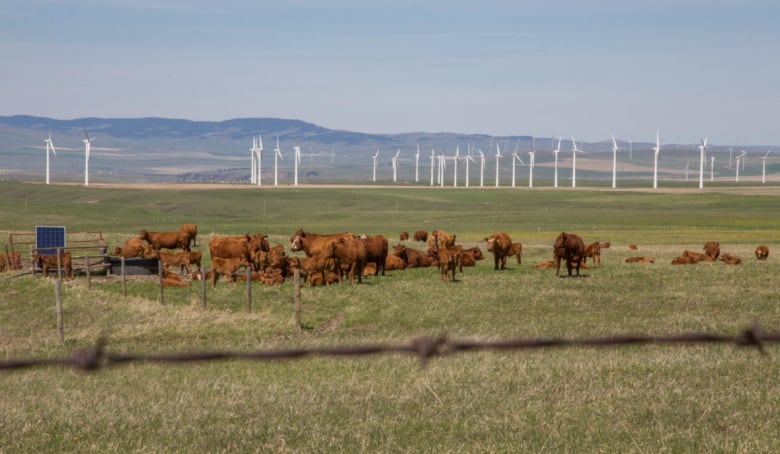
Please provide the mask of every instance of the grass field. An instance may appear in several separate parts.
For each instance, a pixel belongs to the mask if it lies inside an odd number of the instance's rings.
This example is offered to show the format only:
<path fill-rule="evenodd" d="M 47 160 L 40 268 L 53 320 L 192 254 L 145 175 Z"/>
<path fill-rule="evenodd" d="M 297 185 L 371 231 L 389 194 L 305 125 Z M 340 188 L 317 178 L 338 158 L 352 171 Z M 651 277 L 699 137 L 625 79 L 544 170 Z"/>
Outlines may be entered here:
<path fill-rule="evenodd" d="M 519 337 L 580 338 L 623 334 L 738 333 L 756 321 L 767 331 L 780 331 L 780 281 L 775 251 L 780 250 L 778 188 L 643 191 L 637 190 L 463 190 L 360 188 L 255 189 L 133 189 L 0 183 L 0 242 L 11 232 L 31 231 L 35 225 L 66 225 L 69 232 L 102 230 L 112 248 L 141 230 L 170 230 L 187 221 L 199 224 L 199 244 L 206 244 L 209 234 L 266 232 L 274 244 L 284 244 L 297 227 L 319 232 L 344 231 L 385 235 L 396 245 L 399 232 L 440 228 L 457 234 L 461 244 L 484 246 L 483 237 L 502 229 L 524 244 L 524 263 L 494 272 L 490 256 L 447 285 L 432 268 L 395 271 L 359 284 L 302 289 L 304 332 L 298 333 L 293 319 L 293 285 L 253 286 L 253 312 L 245 312 L 245 286 L 220 283 L 203 310 L 198 286 L 168 289 L 162 305 L 154 281 L 130 281 L 126 300 L 118 280 L 95 277 L 89 291 L 82 277 L 64 283 L 65 345 L 60 343 L 56 328 L 53 280 L 0 275 L 0 345 L 5 358 L 63 356 L 105 334 L 111 352 L 165 353 L 204 350 L 247 350 L 407 342 L 415 336 L 444 334 L 452 338 L 488 341 Z M 766 346 L 767 355 L 731 345 L 657 346 L 609 348 L 551 348 L 528 351 L 481 351 L 434 358 L 423 369 L 414 355 L 388 354 L 355 359 L 319 357 L 273 362 L 227 361 L 187 365 L 130 364 L 90 374 L 58 367 L 0 373 L 0 452 L 773 452 L 780 448 L 780 386 L 774 380 L 780 373 L 777 346 Z M 600 268 L 586 270 L 586 278 L 559 279 L 552 270 L 535 270 L 531 264 L 550 258 L 552 240 L 562 230 L 580 233 L 586 241 L 611 241 Z M 710 240 L 720 241 L 722 251 L 744 258 L 741 266 L 710 263 L 678 267 L 669 262 L 684 249 L 698 250 Z M 655 255 L 655 264 L 634 266 L 623 262 L 629 255 Z M 756 262 L 752 251 L 763 242 L 772 250 L 768 262 Z"/>

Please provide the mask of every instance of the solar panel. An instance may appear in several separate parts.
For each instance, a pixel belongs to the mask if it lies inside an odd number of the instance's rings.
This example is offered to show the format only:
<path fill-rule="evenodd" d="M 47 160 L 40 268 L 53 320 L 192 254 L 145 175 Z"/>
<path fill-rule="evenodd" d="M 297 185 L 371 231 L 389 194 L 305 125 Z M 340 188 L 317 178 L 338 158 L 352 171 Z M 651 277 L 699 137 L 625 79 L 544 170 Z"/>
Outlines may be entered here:
<path fill-rule="evenodd" d="M 64 226 L 36 226 L 36 245 L 37 253 L 44 255 L 56 255 L 57 251 L 57 248 L 64 248 L 66 245 L 66 231 Z"/>

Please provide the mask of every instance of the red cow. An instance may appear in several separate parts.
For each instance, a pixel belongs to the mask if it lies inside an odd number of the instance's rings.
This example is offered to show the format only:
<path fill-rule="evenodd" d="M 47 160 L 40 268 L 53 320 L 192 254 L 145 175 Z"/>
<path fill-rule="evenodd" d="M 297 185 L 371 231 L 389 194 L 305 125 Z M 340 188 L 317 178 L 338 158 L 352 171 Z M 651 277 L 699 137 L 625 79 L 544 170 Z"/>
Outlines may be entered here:
<path fill-rule="evenodd" d="M 415 232 L 413 237 L 414 241 L 419 242 L 427 242 L 428 235 L 426 231 L 422 230 L 419 230 Z"/>
<path fill-rule="evenodd" d="M 401 241 L 405 241 L 409 239 L 409 235 L 408 232 L 404 231 L 402 231 L 399 236 L 400 240 Z"/>
<path fill-rule="evenodd" d="M 292 252 L 303 251 L 309 257 L 318 254 L 323 254 L 327 256 L 332 256 L 334 245 L 339 239 L 344 238 L 352 239 L 355 235 L 347 232 L 331 234 L 318 234 L 309 232 L 305 232 L 300 228 L 290 238 L 290 248 Z"/>
<path fill-rule="evenodd" d="M 719 242 L 706 242 L 703 248 L 705 254 L 712 258 L 713 260 L 717 260 L 720 253 Z"/>
<path fill-rule="evenodd" d="M 365 259 L 366 263 L 374 263 L 376 267 L 375 275 L 379 275 L 380 268 L 383 276 L 385 275 L 385 266 L 388 254 L 388 241 L 383 235 L 377 235 L 366 238 L 361 238 L 360 240 L 364 245 L 366 253 L 366 257 Z"/>
<path fill-rule="evenodd" d="M 492 235 L 485 238 L 487 245 L 487 250 L 493 253 L 494 257 L 494 270 L 499 270 L 499 264 L 501 270 L 505 270 L 507 257 L 509 256 L 512 245 L 511 237 L 504 232 L 497 232 Z"/>
<path fill-rule="evenodd" d="M 362 272 L 365 266 L 366 254 L 365 247 L 362 241 L 358 239 L 341 237 L 336 243 L 335 253 L 339 273 L 346 272 L 350 279 L 350 281 L 353 285 L 356 275 L 359 283 L 362 283 Z"/>
<path fill-rule="evenodd" d="M 576 275 L 578 276 L 584 253 L 584 243 L 578 235 L 571 233 L 561 232 L 555 240 L 553 253 L 556 264 L 556 276 L 558 276 L 560 271 L 560 265 L 561 259 L 565 259 L 569 277 L 572 275 L 572 270 L 576 268 Z"/>
<path fill-rule="evenodd" d="M 172 232 L 149 232 L 144 229 L 140 231 L 138 238 L 147 241 L 149 245 L 153 250 L 158 251 L 162 248 L 171 249 L 176 249 L 181 248 L 182 250 L 189 251 L 189 234 L 180 231 Z"/>
<path fill-rule="evenodd" d="M 159 255 L 143 240 L 137 237 L 128 239 L 121 248 L 117 247 L 115 251 L 115 255 L 128 258 L 130 257 L 155 258 Z"/>
<path fill-rule="evenodd" d="M 755 251 L 755 253 L 757 260 L 765 260 L 767 259 L 769 254 L 769 250 L 768 246 L 764 245 L 759 245 Z"/>
<path fill-rule="evenodd" d="M 584 250 L 583 263 L 586 263 L 588 257 L 592 258 L 594 268 L 600 266 L 600 251 L 601 247 L 599 242 L 595 242 L 586 245 Z"/>
<path fill-rule="evenodd" d="M 243 257 L 224 258 L 216 256 L 212 256 L 212 272 L 211 274 L 213 287 L 215 287 L 219 275 L 226 275 L 228 282 L 235 282 L 235 275 L 241 267 L 245 267 L 249 266 L 249 262 Z"/>

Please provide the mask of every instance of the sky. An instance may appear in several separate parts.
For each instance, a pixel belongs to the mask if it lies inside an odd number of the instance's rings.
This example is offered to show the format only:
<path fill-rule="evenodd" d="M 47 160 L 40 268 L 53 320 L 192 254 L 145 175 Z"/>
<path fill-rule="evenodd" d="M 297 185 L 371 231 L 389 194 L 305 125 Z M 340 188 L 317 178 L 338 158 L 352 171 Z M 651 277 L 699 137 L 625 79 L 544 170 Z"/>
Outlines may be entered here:
<path fill-rule="evenodd" d="M 0 10 L 0 115 L 26 114 L 63 119 L 87 117 L 162 117 L 212 121 L 251 117 L 299 119 L 328 128 L 370 133 L 443 132 L 572 137 L 585 141 L 617 139 L 651 142 L 659 130 L 663 143 L 697 143 L 703 135 L 720 145 L 780 145 L 780 2 L 773 0 L 549 0 L 545 1 L 467 0 L 255 0 L 2 0 Z"/>

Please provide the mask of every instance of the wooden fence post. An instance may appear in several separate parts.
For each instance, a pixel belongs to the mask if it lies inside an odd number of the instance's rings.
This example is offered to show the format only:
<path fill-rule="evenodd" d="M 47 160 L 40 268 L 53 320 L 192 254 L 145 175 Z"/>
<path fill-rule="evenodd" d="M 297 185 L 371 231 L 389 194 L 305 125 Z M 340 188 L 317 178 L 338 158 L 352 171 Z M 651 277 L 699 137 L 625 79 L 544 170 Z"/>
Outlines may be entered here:
<path fill-rule="evenodd" d="M 164 266 L 161 260 L 158 259 L 158 266 L 159 288 L 159 300 L 160 304 L 164 304 L 163 280 L 163 270 Z"/>
<path fill-rule="evenodd" d="M 61 248 L 57 248 L 57 256 L 58 274 L 55 286 L 55 301 L 56 307 L 57 327 L 61 343 L 64 343 L 64 323 L 61 288 L 62 273 L 61 268 Z"/>
<path fill-rule="evenodd" d="M 125 266 L 125 257 L 121 255 L 120 259 L 121 269 L 121 276 L 122 288 L 123 298 L 127 297 L 126 277 Z"/>
<path fill-rule="evenodd" d="M 246 271 L 247 285 L 246 290 L 247 312 L 251 313 L 252 307 L 252 271 L 250 266 L 245 267 Z"/>
<path fill-rule="evenodd" d="M 296 268 L 294 271 L 294 295 L 295 317 L 296 326 L 298 331 L 303 332 L 302 317 L 301 289 L 300 282 L 300 269 Z"/>
<path fill-rule="evenodd" d="M 91 289 L 91 278 L 90 265 L 89 254 L 85 254 L 85 263 L 86 271 L 87 289 Z"/>

